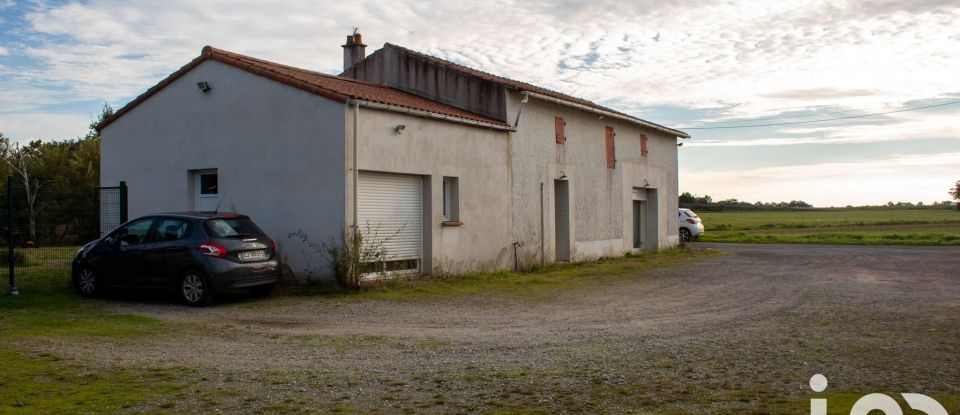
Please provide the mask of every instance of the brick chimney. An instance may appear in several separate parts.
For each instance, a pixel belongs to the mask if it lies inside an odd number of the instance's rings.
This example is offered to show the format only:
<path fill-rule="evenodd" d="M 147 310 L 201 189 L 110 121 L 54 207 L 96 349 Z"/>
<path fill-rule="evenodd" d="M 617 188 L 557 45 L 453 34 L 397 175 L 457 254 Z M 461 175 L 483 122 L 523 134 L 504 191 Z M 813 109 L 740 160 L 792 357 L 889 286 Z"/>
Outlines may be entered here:
<path fill-rule="evenodd" d="M 354 65 L 365 58 L 365 49 L 367 45 L 363 44 L 362 39 L 362 35 L 355 30 L 353 34 L 348 36 L 345 44 L 342 46 L 344 50 L 343 70 L 346 71 Z"/>

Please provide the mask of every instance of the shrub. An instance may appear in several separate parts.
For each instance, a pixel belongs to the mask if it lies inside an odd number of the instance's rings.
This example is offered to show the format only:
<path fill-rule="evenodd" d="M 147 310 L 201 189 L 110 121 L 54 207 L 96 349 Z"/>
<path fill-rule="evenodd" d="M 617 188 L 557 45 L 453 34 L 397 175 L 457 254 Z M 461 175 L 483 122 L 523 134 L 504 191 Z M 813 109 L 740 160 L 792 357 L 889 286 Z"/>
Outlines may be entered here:
<path fill-rule="evenodd" d="M 385 246 L 386 242 L 393 238 L 396 234 L 383 238 L 375 238 L 365 241 L 365 234 L 372 235 L 379 235 L 378 231 L 367 226 L 366 230 L 362 232 L 358 229 L 352 227 L 342 231 L 339 240 L 333 239 L 327 243 L 316 243 L 311 241 L 308 234 L 300 230 L 289 234 L 288 238 L 298 239 L 312 249 L 324 259 L 326 264 L 340 286 L 347 289 L 356 290 L 360 288 L 364 275 L 373 272 L 381 272 L 386 270 L 386 263 L 389 259 Z"/>

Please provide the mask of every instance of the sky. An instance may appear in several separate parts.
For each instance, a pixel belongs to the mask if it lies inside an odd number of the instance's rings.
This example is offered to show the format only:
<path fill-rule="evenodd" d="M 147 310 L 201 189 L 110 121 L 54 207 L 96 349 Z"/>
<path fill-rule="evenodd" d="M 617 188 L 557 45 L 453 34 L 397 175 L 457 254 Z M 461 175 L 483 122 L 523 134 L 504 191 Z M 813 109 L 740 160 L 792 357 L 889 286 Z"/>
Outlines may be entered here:
<path fill-rule="evenodd" d="M 205 45 L 331 74 L 340 73 L 344 38 L 358 26 L 370 53 L 386 41 L 476 68 L 575 95 L 691 134 L 679 150 L 680 190 L 721 199 L 756 201 L 804 200 L 817 206 L 880 204 L 889 201 L 930 202 L 948 200 L 947 192 L 960 177 L 960 102 L 960 72 L 960 1 L 746 1 L 464 0 L 319 1 L 134 0 L 34 1 L 0 0 L 0 132 L 14 140 L 67 139 L 83 136 L 105 102 L 117 109 L 198 55 Z M 935 108 L 828 122 L 802 122 L 931 106 Z M 794 124 L 745 128 L 715 128 L 776 123 Z"/>

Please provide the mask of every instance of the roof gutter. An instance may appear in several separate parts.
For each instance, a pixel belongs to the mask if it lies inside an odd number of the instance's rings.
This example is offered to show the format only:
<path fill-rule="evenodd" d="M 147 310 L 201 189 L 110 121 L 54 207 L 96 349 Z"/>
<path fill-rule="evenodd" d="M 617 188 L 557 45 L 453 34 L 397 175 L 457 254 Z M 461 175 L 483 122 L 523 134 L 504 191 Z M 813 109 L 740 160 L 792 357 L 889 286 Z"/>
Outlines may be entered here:
<path fill-rule="evenodd" d="M 414 116 L 434 119 L 458 123 L 478 127 L 504 131 L 514 131 L 516 130 L 508 125 L 502 125 L 466 119 L 414 109 L 398 106 L 356 99 L 350 101 L 362 107 L 402 113 Z"/>
<path fill-rule="evenodd" d="M 682 131 L 669 128 L 637 118 L 595 108 L 573 102 L 555 98 L 534 92 L 527 91 L 523 91 L 522 95 L 531 97 L 545 101 L 578 109 L 600 115 L 606 117 L 614 118 L 647 127 L 676 137 L 685 138 L 691 138 L 688 134 Z"/>

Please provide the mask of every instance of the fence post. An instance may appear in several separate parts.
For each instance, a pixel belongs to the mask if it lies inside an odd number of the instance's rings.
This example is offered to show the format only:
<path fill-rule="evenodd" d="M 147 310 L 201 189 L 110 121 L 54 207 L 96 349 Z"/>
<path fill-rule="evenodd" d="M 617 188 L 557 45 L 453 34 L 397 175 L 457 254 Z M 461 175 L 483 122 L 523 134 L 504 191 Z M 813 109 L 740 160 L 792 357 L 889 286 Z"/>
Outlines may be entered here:
<path fill-rule="evenodd" d="M 9 289 L 11 295 L 19 295 L 19 290 L 15 285 L 15 278 L 14 274 L 15 270 L 14 261 L 14 247 L 15 249 L 14 234 L 13 205 L 13 175 L 7 177 L 7 204 L 8 244 L 7 260 L 8 262 Z"/>
<path fill-rule="evenodd" d="M 119 185 L 120 189 L 120 224 L 124 223 L 128 221 L 128 216 L 127 193 L 127 186 L 125 181 L 120 181 Z"/>

